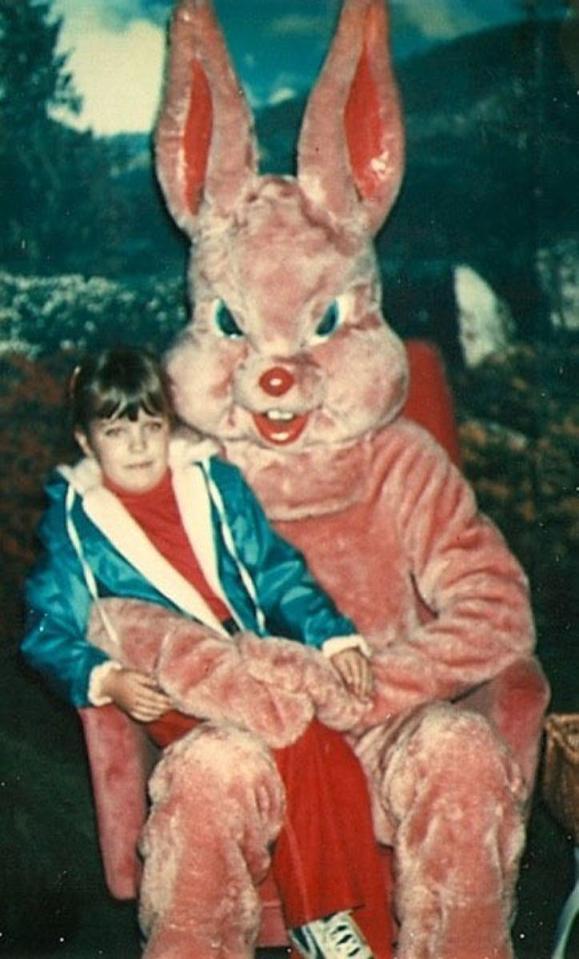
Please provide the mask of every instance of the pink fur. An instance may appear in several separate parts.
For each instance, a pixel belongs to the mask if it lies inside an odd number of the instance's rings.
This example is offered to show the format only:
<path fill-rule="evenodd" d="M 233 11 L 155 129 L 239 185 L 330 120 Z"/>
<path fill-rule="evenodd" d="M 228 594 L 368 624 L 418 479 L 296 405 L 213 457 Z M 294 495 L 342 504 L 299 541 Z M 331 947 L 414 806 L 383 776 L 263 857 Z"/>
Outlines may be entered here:
<path fill-rule="evenodd" d="M 197 959 L 252 959 L 260 920 L 259 898 L 256 889 L 271 864 L 269 850 L 282 825 L 284 807 L 283 788 L 274 763 L 267 749 L 256 737 L 233 727 L 205 725 L 168 748 L 155 770 L 149 787 L 153 804 L 141 844 L 145 863 L 140 895 L 140 921 L 148 937 L 146 959 L 179 959 L 193 956 Z"/>
<path fill-rule="evenodd" d="M 379 228 L 396 197 L 400 184 L 403 165 L 404 139 L 398 95 L 388 58 L 384 55 L 388 42 L 388 20 L 384 3 L 355 0 L 344 5 L 342 16 L 324 69 L 310 98 L 304 119 L 298 147 L 299 178 L 306 194 L 313 197 L 319 206 L 328 210 L 336 221 L 342 223 L 364 212 L 366 232 L 373 233 Z"/>
<path fill-rule="evenodd" d="M 136 600 L 111 599 L 100 600 L 119 637 L 120 647 L 111 641 L 96 610 L 92 614 L 88 632 L 89 641 L 107 651 L 125 666 L 153 675 L 172 700 L 175 708 L 188 715 L 222 724 L 231 724 L 255 734 L 272 748 L 283 748 L 298 739 L 314 716 L 332 728 L 343 730 L 351 728 L 360 721 L 367 707 L 348 692 L 328 660 L 316 650 L 289 640 L 271 638 L 266 641 L 247 632 L 231 637 L 224 637 L 160 606 Z"/>
<path fill-rule="evenodd" d="M 491 522 L 479 514 L 470 486 L 431 437 L 400 415 L 408 389 L 407 352 L 384 320 L 372 238 L 395 201 L 403 166 L 403 129 L 386 43 L 387 21 L 382 0 L 345 0 L 337 33 L 306 112 L 298 149 L 298 176 L 258 177 L 251 122 L 208 0 L 180 0 L 174 23 L 169 78 L 157 136 L 157 166 L 169 209 L 195 243 L 190 272 L 193 319 L 167 358 L 178 412 L 187 423 L 219 441 L 226 456 L 241 467 L 279 529 L 303 551 L 315 575 L 371 641 L 377 688 L 371 708 L 344 725 L 369 777 L 378 838 L 393 845 L 396 862 L 396 905 L 401 922 L 397 959 L 510 959 L 509 915 L 524 836 L 525 805 L 532 787 L 547 686 L 533 658 L 534 632 L 525 575 Z M 172 626 L 156 664 L 181 700 L 253 733 L 220 726 L 207 739 L 197 731 L 169 751 L 153 781 L 153 809 L 146 832 L 144 914 L 152 935 L 146 956 L 246 956 L 254 939 L 255 882 L 267 862 L 266 848 L 280 822 L 259 813 L 258 794 L 279 795 L 279 785 L 263 749 L 298 712 L 344 705 L 335 689 L 323 705 L 317 698 L 328 677 L 318 660 L 277 640 L 264 643 L 244 634 L 237 644 L 200 636 L 207 676 L 198 678 L 193 661 L 181 675 L 176 665 L 191 638 Z M 238 775 L 217 787 L 221 768 L 212 767 L 203 784 L 213 736 L 229 753 Z M 219 327 L 224 308 L 238 327 L 235 338 Z M 219 881 L 234 892 L 223 908 L 216 889 Z M 220 811 L 199 826 L 202 803 Z M 268 386 L 281 369 L 283 389 Z M 247 771 L 238 760 L 249 749 Z"/>
<path fill-rule="evenodd" d="M 442 955 L 465 959 L 505 959 L 512 956 L 508 930 L 516 873 L 524 839 L 521 809 L 525 791 L 519 767 L 482 717 L 465 711 L 461 713 L 442 703 L 406 723 L 394 757 L 387 761 L 382 771 L 381 789 L 397 827 L 396 852 L 398 867 L 404 878 L 396 887 L 396 906 L 401 922 L 398 955 L 414 959 Z M 476 901 L 476 924 L 473 920 L 473 901 Z"/>
<path fill-rule="evenodd" d="M 170 210 L 182 229 L 191 230 L 201 185 L 218 207 L 230 208 L 247 179 L 255 169 L 257 161 L 253 144 L 251 117 L 230 65 L 226 49 L 210 3 L 205 0 L 187 0 L 176 5 L 171 32 L 172 56 L 168 65 L 165 106 L 156 131 L 156 146 L 160 174 Z M 206 138 L 210 139 L 214 148 L 206 166 L 196 157 L 200 152 L 205 158 Z M 207 116 L 206 130 L 203 120 Z"/>

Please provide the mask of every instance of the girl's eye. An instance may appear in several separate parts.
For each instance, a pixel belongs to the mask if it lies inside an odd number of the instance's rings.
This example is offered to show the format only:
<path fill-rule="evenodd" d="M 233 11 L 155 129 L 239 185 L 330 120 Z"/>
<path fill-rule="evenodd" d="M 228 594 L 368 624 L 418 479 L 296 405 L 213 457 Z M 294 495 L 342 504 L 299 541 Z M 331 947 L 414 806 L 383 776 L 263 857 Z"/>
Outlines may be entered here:
<path fill-rule="evenodd" d="M 215 315 L 215 321 L 219 332 L 224 336 L 228 338 L 241 338 L 244 334 L 236 322 L 232 314 L 223 301 L 219 301 Z"/>
<path fill-rule="evenodd" d="M 326 338 L 330 336 L 335 331 L 339 324 L 340 320 L 340 309 L 337 301 L 335 299 L 325 311 L 324 315 L 318 325 L 315 332 L 317 337 Z"/>

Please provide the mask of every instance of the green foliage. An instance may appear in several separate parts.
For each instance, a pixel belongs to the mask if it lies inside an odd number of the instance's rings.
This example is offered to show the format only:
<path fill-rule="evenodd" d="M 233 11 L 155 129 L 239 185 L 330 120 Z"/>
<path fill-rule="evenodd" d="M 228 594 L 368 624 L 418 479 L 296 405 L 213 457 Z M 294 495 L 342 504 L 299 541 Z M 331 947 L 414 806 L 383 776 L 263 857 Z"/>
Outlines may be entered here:
<path fill-rule="evenodd" d="M 58 108 L 78 112 L 80 102 L 73 89 L 71 76 L 65 70 L 65 58 L 56 54 L 61 22 L 51 20 L 50 3 L 35 3 L 30 0 L 0 0 L 0 182 L 4 185 L 2 204 L 3 233 L 1 253 L 8 260 L 23 255 L 31 243 L 33 258 L 35 248 L 42 246 L 40 217 L 45 220 L 45 199 L 50 199 L 58 180 L 59 139 L 56 134 L 58 127 L 51 118 L 51 111 Z"/>
<path fill-rule="evenodd" d="M 131 285 L 97 277 L 85 279 L 81 276 L 29 277 L 0 273 L 0 352 L 15 350 L 34 357 L 48 356 L 61 351 L 71 354 L 97 349 L 120 342 L 136 344 L 161 352 L 186 322 L 182 281 L 163 281 L 145 279 Z"/>
<path fill-rule="evenodd" d="M 62 20 L 52 18 L 51 3 L 31 0 L 0 0 L 0 117 L 10 132 L 20 129 L 25 135 L 30 125 L 48 117 L 50 111 L 60 107 L 75 114 L 80 108 L 81 102 L 74 90 L 71 74 L 66 71 L 66 55 L 56 53 Z"/>
<path fill-rule="evenodd" d="M 118 230 L 126 214 L 126 203 L 111 178 L 111 154 L 105 142 L 96 140 L 89 132 L 78 132 L 56 119 L 77 114 L 81 102 L 74 89 L 71 74 L 66 70 L 67 56 L 57 52 L 61 21 L 52 17 L 51 3 L 31 0 L 0 0 L 0 182 L 3 188 L 0 195 L 0 259 L 7 268 L 40 273 L 87 270 L 95 258 L 113 272 L 120 269 Z"/>

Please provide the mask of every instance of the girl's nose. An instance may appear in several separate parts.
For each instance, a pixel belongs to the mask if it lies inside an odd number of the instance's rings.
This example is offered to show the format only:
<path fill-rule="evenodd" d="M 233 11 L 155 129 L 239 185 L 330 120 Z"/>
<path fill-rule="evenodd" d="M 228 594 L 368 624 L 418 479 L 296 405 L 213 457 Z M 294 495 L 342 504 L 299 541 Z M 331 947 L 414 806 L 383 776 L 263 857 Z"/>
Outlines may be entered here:
<path fill-rule="evenodd" d="M 144 449 L 146 445 L 146 434 L 143 426 L 135 422 L 132 426 L 130 434 L 130 449 L 133 451 L 138 451 Z"/>

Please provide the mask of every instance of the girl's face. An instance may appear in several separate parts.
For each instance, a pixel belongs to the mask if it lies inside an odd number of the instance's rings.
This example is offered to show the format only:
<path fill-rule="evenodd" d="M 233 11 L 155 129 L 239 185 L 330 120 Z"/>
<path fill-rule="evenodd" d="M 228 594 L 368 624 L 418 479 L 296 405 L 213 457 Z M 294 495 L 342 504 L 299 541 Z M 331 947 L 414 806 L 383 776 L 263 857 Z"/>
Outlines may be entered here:
<path fill-rule="evenodd" d="M 109 419 L 96 419 L 91 423 L 88 435 L 81 431 L 75 432 L 76 439 L 84 453 L 98 462 L 106 479 L 127 492 L 147 492 L 160 482 L 168 466 L 170 427 L 168 419 L 161 415 L 150 415 L 141 408 L 136 421 L 122 416 Z"/>

